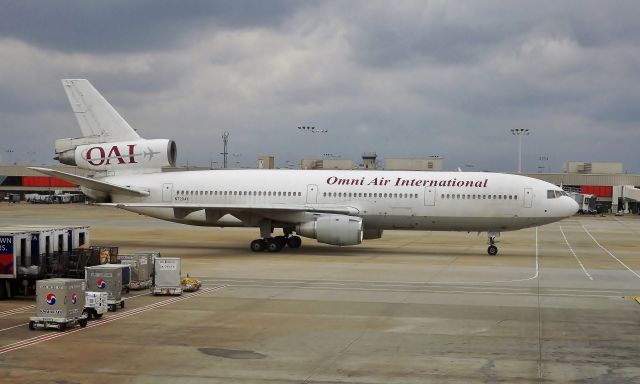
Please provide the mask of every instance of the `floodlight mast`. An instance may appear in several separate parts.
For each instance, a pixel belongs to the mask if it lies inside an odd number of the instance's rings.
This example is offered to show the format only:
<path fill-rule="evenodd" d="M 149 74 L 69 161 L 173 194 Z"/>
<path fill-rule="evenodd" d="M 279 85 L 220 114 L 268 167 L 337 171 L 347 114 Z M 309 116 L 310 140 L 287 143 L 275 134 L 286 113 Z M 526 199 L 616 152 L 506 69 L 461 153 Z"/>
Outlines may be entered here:
<path fill-rule="evenodd" d="M 522 136 L 530 135 L 531 131 L 527 128 L 523 129 L 521 128 L 517 128 L 515 129 L 511 129 L 511 133 L 516 136 L 518 137 L 518 173 L 522 173 Z"/>

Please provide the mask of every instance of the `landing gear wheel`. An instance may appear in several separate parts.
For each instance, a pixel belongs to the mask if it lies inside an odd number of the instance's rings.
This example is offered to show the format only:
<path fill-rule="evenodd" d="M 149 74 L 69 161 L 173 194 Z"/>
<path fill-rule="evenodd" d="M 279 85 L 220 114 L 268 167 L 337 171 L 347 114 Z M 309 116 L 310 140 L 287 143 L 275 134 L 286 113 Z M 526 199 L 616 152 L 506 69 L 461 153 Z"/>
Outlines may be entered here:
<path fill-rule="evenodd" d="M 262 239 L 258 239 L 251 242 L 250 247 L 253 252 L 263 252 L 265 249 L 266 248 L 265 243 Z"/>
<path fill-rule="evenodd" d="M 287 238 L 284 236 L 277 236 L 272 239 L 279 244 L 281 250 L 283 248 L 287 245 Z"/>
<path fill-rule="evenodd" d="M 79 324 L 81 328 L 82 328 L 86 327 L 87 323 L 87 319 L 81 319 L 80 321 L 79 319 Z"/>
<path fill-rule="evenodd" d="M 266 248 L 268 252 L 277 252 L 281 250 L 282 248 L 282 246 L 280 242 L 274 239 L 270 239 L 266 240 Z"/>
<path fill-rule="evenodd" d="M 35 322 L 33 321 L 29 321 L 29 322 L 28 326 L 30 330 L 34 330 L 35 328 Z"/>
<path fill-rule="evenodd" d="M 295 249 L 300 247 L 301 245 L 301 238 L 298 236 L 292 236 L 287 239 L 287 244 L 289 248 Z"/>
<path fill-rule="evenodd" d="M 492 256 L 496 255 L 498 252 L 498 248 L 494 245 L 490 245 L 487 250 L 488 254 Z"/>

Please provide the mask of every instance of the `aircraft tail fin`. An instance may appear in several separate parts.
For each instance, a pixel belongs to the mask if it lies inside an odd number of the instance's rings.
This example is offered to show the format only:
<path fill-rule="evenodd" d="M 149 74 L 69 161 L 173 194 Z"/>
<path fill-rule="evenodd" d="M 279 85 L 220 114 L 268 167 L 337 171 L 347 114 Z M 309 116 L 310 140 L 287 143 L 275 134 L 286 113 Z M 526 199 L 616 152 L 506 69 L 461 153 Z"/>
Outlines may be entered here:
<path fill-rule="evenodd" d="M 92 85 L 87 79 L 63 79 L 62 82 L 65 91 L 78 122 L 84 137 L 92 137 L 100 140 L 98 142 L 109 142 L 139 140 L 140 136 L 136 132 L 120 115 Z"/>
<path fill-rule="evenodd" d="M 62 163 L 93 171 L 104 172 L 108 175 L 114 175 L 118 173 L 143 173 L 160 172 L 161 168 L 175 166 L 176 156 L 176 147 L 174 141 L 164 139 L 146 140 L 140 137 L 137 133 L 91 84 L 87 79 L 63 79 L 62 83 L 82 133 L 82 137 L 59 139 L 55 142 L 55 159 Z"/>

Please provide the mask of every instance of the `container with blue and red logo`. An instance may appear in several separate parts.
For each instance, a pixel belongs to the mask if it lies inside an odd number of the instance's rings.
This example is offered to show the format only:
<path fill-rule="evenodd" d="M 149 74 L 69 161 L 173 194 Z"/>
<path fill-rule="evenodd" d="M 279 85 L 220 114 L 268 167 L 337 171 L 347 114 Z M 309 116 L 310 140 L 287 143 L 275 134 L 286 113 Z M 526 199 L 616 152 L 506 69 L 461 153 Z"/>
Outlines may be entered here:
<path fill-rule="evenodd" d="M 42 320 L 54 322 L 67 322 L 79 319 L 82 316 L 85 302 L 85 285 L 84 280 L 78 279 L 55 278 L 51 279 L 38 280 L 36 288 L 36 316 Z"/>
<path fill-rule="evenodd" d="M 114 311 L 116 305 L 123 306 L 124 301 L 122 299 L 122 265 L 104 264 L 85 268 L 85 280 L 88 291 L 105 292 L 109 295 L 107 301 Z"/>

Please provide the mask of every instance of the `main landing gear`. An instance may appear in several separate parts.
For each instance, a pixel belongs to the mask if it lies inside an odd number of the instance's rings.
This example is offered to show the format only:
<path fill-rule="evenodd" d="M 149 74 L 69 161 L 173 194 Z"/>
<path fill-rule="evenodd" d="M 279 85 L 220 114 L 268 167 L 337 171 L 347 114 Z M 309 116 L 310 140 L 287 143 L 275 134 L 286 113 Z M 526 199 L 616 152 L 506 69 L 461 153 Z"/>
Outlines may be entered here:
<path fill-rule="evenodd" d="M 278 252 L 286 246 L 294 249 L 300 247 L 302 242 L 300 236 L 277 236 L 261 239 L 256 239 L 251 242 L 250 247 L 253 252 L 261 252 L 265 251 L 272 252 Z"/>
<path fill-rule="evenodd" d="M 489 246 L 487 250 L 488 254 L 492 256 L 496 255 L 498 253 L 498 249 L 496 245 L 494 244 L 497 242 L 496 238 L 499 237 L 500 233 L 498 232 L 488 232 L 488 240 Z"/>
<path fill-rule="evenodd" d="M 294 249 L 300 247 L 302 242 L 299 236 L 292 235 L 292 229 L 284 228 L 284 236 L 278 236 L 272 237 L 273 229 L 273 225 L 271 221 L 267 220 L 263 220 L 260 224 L 261 239 L 256 239 L 251 242 L 250 247 L 253 252 L 261 252 L 265 251 L 272 252 L 278 252 L 286 246 Z"/>

